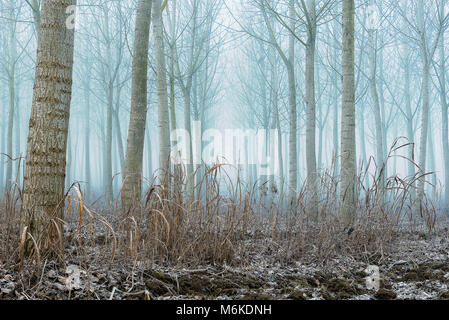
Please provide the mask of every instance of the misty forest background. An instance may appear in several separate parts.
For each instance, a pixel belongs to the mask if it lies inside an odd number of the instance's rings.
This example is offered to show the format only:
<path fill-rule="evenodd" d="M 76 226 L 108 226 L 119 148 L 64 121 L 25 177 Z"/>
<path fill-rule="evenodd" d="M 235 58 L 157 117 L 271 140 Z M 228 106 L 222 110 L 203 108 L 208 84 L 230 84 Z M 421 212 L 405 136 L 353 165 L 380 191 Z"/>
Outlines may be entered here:
<path fill-rule="evenodd" d="M 135 233 L 139 222 L 147 221 L 166 246 L 176 247 L 176 226 L 197 222 L 188 212 L 204 215 L 222 212 L 216 198 L 207 194 L 221 185 L 210 182 L 215 179 L 228 181 L 220 196 L 232 198 L 234 212 L 246 214 L 214 220 L 220 230 L 247 228 L 251 223 L 249 206 L 266 206 L 260 211 L 270 216 L 265 224 L 274 233 L 279 223 L 290 230 L 301 224 L 298 212 L 315 223 L 331 217 L 341 218 L 345 225 L 354 224 L 358 213 L 368 213 L 370 223 L 380 223 L 377 217 L 387 215 L 424 218 L 426 225 L 432 225 L 439 213 L 446 213 L 449 207 L 448 50 L 449 3 L 445 0 L 336 1 L 332 0 L 167 0 L 78 0 L 73 49 L 73 75 L 64 82 L 71 94 L 61 91 L 64 114 L 57 113 L 59 131 L 29 131 L 31 113 L 36 103 L 36 119 L 45 119 L 45 112 L 39 115 L 39 104 L 53 104 L 37 94 L 45 78 L 36 67 L 39 40 L 43 54 L 52 54 L 52 40 L 45 35 L 53 23 L 64 23 L 68 17 L 65 8 L 76 1 L 0 0 L 0 191 L 7 210 L 22 211 L 22 227 L 28 225 L 32 242 L 27 249 L 48 250 L 47 240 L 38 234 L 44 230 L 31 216 L 44 217 L 34 208 L 61 208 L 78 216 L 77 206 L 130 212 L 132 203 L 142 197 L 145 203 L 139 212 L 156 212 L 158 222 L 136 215 L 131 228 Z M 193 124 L 200 122 L 202 133 L 208 129 L 279 130 L 277 135 L 265 135 L 271 147 L 263 151 L 274 160 L 273 172 L 261 176 L 253 146 L 247 142 L 241 155 L 222 154 L 218 162 L 234 164 L 232 168 L 218 167 L 213 164 L 175 166 L 167 163 L 170 145 L 176 142 L 168 134 L 176 129 L 185 129 L 197 139 Z M 61 189 L 56 182 L 49 187 L 29 176 L 30 187 L 24 186 L 24 175 L 30 163 L 34 168 L 45 162 L 36 152 L 28 160 L 27 149 L 47 132 L 56 136 L 45 150 L 54 151 L 50 145 L 66 146 L 61 158 L 43 155 L 66 170 L 47 171 L 66 180 Z M 66 37 L 61 46 L 68 54 L 61 59 L 70 63 L 72 29 L 58 34 Z M 152 198 L 156 194 L 173 202 L 171 207 Z M 173 216 L 178 207 L 183 209 L 183 218 Z M 218 241 L 213 255 L 217 255 L 224 242 Z M 68 129 L 64 129 L 68 114 L 67 105 L 71 107 Z M 58 12 L 53 19 L 43 9 L 45 2 L 50 13 Z M 57 198 L 38 195 L 52 191 Z M 237 165 L 238 156 L 246 163 Z M 127 172 L 130 184 L 123 182 Z M 36 71 L 42 77 L 35 81 Z"/>

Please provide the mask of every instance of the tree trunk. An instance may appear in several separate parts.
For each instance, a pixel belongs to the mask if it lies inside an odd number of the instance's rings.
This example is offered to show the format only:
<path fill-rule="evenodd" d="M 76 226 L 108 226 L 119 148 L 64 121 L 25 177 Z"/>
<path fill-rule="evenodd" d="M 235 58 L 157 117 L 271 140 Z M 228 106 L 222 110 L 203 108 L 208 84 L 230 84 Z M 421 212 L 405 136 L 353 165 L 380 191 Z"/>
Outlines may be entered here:
<path fill-rule="evenodd" d="M 131 108 L 128 133 L 124 178 L 123 193 L 124 209 L 126 210 L 135 202 L 140 202 L 142 186 L 142 173 L 144 142 L 147 112 L 147 80 L 149 33 L 151 14 L 152 0 L 139 0 L 136 20 L 134 46 L 132 73 L 132 85 Z"/>
<path fill-rule="evenodd" d="M 407 61 L 405 66 L 404 75 L 405 79 L 404 80 L 405 90 L 404 94 L 406 99 L 405 104 L 407 136 L 408 139 L 411 144 L 408 148 L 408 173 L 409 179 L 413 179 L 415 176 L 415 163 L 414 165 L 415 159 L 414 152 L 415 144 L 413 122 L 413 115 L 411 106 L 410 87 L 410 68 L 409 61 Z M 410 194 L 412 199 L 415 199 L 416 192 L 415 192 L 414 183 L 410 189 Z"/>
<path fill-rule="evenodd" d="M 383 82 L 378 83 L 376 82 L 377 91 L 379 95 L 380 104 L 381 124 L 381 133 L 383 150 L 383 154 L 385 158 L 388 153 L 387 146 L 387 139 L 388 129 L 386 120 L 385 109 L 385 91 L 383 87 Z M 379 66 L 377 69 L 379 74 L 382 79 L 383 77 L 383 52 L 381 48 L 378 55 L 379 62 Z M 388 166 L 385 166 L 383 175 L 385 180 L 386 177 L 388 177 Z"/>
<path fill-rule="evenodd" d="M 308 36 L 310 37 L 306 47 L 306 153 L 307 175 L 307 184 L 310 189 L 310 198 L 307 204 L 307 211 L 310 217 L 314 220 L 316 220 L 318 216 L 318 195 L 316 159 L 316 112 L 315 89 L 315 34 Z"/>
<path fill-rule="evenodd" d="M 26 165 L 24 179 L 21 230 L 26 235 L 25 253 L 29 254 L 34 251 L 33 238 L 42 257 L 46 253 L 55 253 L 62 250 L 62 241 L 63 233 L 62 224 L 59 219 L 63 219 L 64 201 L 64 190 L 67 138 L 70 110 L 74 41 L 74 30 L 66 27 L 66 10 L 68 6 L 76 5 L 76 0 L 43 0 L 42 5 L 41 22 L 37 54 L 32 107 L 29 128 Z"/>
<path fill-rule="evenodd" d="M 186 185 L 186 191 L 189 198 L 191 199 L 193 195 L 193 188 L 194 182 L 192 181 L 193 177 L 193 143 L 191 125 L 191 105 L 190 88 L 183 88 L 184 112 L 184 127 L 188 134 L 187 139 L 187 162 L 186 167 L 187 171 L 186 180 L 187 178 Z"/>
<path fill-rule="evenodd" d="M 358 113 L 359 129 L 358 127 L 359 133 L 360 146 L 359 157 L 365 167 L 367 164 L 366 140 L 365 137 L 365 112 L 366 111 L 361 108 Z M 362 182 L 366 188 L 369 186 L 369 180 L 370 176 L 366 174 L 364 182 L 363 180 Z"/>
<path fill-rule="evenodd" d="M 39 32 L 41 20 L 41 15 L 40 11 L 39 4 L 38 0 L 31 0 L 29 3 L 33 12 L 33 18 L 36 31 L 36 33 L 39 37 Z"/>
<path fill-rule="evenodd" d="M 279 179 L 280 177 L 279 185 L 281 189 L 279 194 L 283 195 L 282 194 L 284 183 L 284 176 L 283 157 L 282 146 L 283 148 L 282 139 L 282 134 L 280 122 L 279 111 L 279 81 L 278 74 L 276 68 L 275 60 L 273 57 L 271 64 L 272 67 L 271 72 L 271 85 L 273 92 L 273 128 L 277 130 L 277 150 L 273 150 L 273 155 L 276 151 L 278 156 L 279 174 Z M 274 162 L 272 164 L 274 167 Z M 272 161 L 274 161 L 274 157 Z"/>
<path fill-rule="evenodd" d="M 21 156 L 21 130 L 20 123 L 21 125 L 19 105 L 20 107 L 19 100 L 19 93 L 20 83 L 15 84 L 15 108 L 14 117 L 15 125 L 14 123 L 15 131 L 14 135 L 15 137 L 15 153 L 17 159 Z M 19 184 L 21 180 L 20 175 L 20 167 L 22 166 L 16 165 L 17 171 L 16 169 L 15 178 Z"/>
<path fill-rule="evenodd" d="M 341 173 L 342 177 L 341 188 L 341 217 L 344 223 L 349 224 L 354 219 L 356 212 L 355 181 L 356 176 L 355 145 L 355 86 L 354 63 L 354 23 L 355 9 L 354 0 L 343 0 L 343 38 L 342 45 L 343 49 L 342 64 L 342 74 L 343 78 L 342 87 L 342 115 L 341 138 Z"/>
<path fill-rule="evenodd" d="M 296 194 L 298 169 L 297 160 L 297 126 L 296 91 L 296 80 L 294 67 L 295 47 L 295 40 L 293 34 L 289 33 L 289 44 L 288 63 L 287 67 L 288 77 L 289 107 L 289 118 L 290 122 L 289 139 L 289 183 L 290 187 L 289 206 L 296 205 Z M 289 8 L 289 14 L 292 21 L 292 30 L 294 30 L 294 18 L 295 16 L 294 1 L 290 0 Z"/>
<path fill-rule="evenodd" d="M 121 127 L 119 115 L 120 103 L 120 97 L 121 89 L 119 86 L 116 91 L 116 99 L 115 103 L 116 107 L 113 109 L 114 127 L 115 136 L 117 144 L 118 155 L 120 164 L 120 172 L 122 175 L 122 177 L 124 177 L 125 171 L 125 156 L 123 142 Z M 119 74 L 117 74 L 116 81 L 118 84 L 119 82 Z"/>
<path fill-rule="evenodd" d="M 444 178 L 445 188 L 444 186 L 445 209 L 446 213 L 449 209 L 449 145 L 448 122 L 448 107 L 446 95 L 447 95 L 446 88 L 446 75 L 445 61 L 444 40 L 444 36 L 442 36 L 440 51 L 441 60 L 440 65 L 440 97 L 442 120 L 442 139 L 443 149 L 444 171 Z"/>
<path fill-rule="evenodd" d="M 15 102 L 15 76 L 16 50 L 15 27 L 15 23 L 11 21 L 10 24 L 10 30 L 8 47 L 9 47 L 8 53 L 9 57 L 8 58 L 9 62 L 7 71 L 8 75 L 9 103 L 8 123 L 7 134 L 7 149 L 6 151 L 7 155 L 13 158 L 18 155 L 13 155 L 13 132 L 14 124 Z M 12 171 L 13 161 L 8 159 L 6 169 L 6 189 L 8 192 L 12 184 Z M 10 17 L 13 18 L 13 8 L 11 8 Z"/>
<path fill-rule="evenodd" d="M 85 173 L 84 171 L 86 186 L 86 196 L 88 200 L 91 195 L 91 188 L 92 184 L 91 177 L 90 149 L 90 138 L 91 140 L 90 133 L 90 86 L 91 74 L 89 70 L 86 75 L 86 80 L 84 84 L 84 96 L 86 108 L 85 119 L 84 154 L 84 160 L 85 168 L 84 166 Z"/>
<path fill-rule="evenodd" d="M 105 163 L 104 167 L 106 188 L 105 191 L 106 198 L 105 199 L 107 204 L 111 203 L 113 199 L 112 170 L 112 129 L 113 107 L 113 84 L 109 81 L 106 92 L 107 98 L 106 126 L 105 143 L 106 151 L 105 149 L 106 155 Z"/>
<path fill-rule="evenodd" d="M 154 31 L 155 61 L 156 71 L 156 81 L 158 101 L 158 121 L 160 146 L 159 155 L 159 166 L 162 171 L 159 178 L 162 183 L 166 182 L 170 168 L 169 158 L 170 154 L 170 141 L 169 118 L 169 113 L 168 96 L 166 74 L 166 69 L 163 32 L 163 26 L 161 4 L 161 0 L 153 0 L 153 11 L 152 15 Z"/>
<path fill-rule="evenodd" d="M 380 186 L 379 200 L 383 203 L 383 189 L 385 186 L 385 171 L 383 167 L 385 159 L 384 154 L 384 142 L 382 130 L 382 121 L 379 98 L 377 86 L 376 75 L 377 64 L 376 60 L 377 52 L 377 47 L 375 39 L 374 30 L 371 30 L 369 35 L 370 41 L 370 53 L 369 57 L 370 61 L 370 76 L 369 80 L 371 95 L 373 103 L 374 111 L 375 128 L 376 134 L 376 164 L 378 172 L 377 171 L 379 181 L 378 186 Z"/>
<path fill-rule="evenodd" d="M 418 162 L 421 173 L 422 174 L 426 173 L 426 166 L 428 134 L 429 114 L 429 89 L 430 75 L 429 64 L 427 58 L 427 54 L 423 54 L 423 73 L 422 96 L 423 94 L 421 125 L 421 132 L 419 150 L 419 160 Z M 424 194 L 424 186 L 426 177 L 424 176 L 418 180 L 417 195 L 417 206 L 416 211 L 422 211 L 422 206 L 421 202 L 423 198 Z"/>
<path fill-rule="evenodd" d="M 435 161 L 434 144 L 432 128 L 433 127 L 429 125 L 428 141 L 429 149 L 428 156 L 429 166 L 428 170 L 433 173 L 430 176 L 432 186 L 431 186 L 433 191 L 434 191 L 433 195 L 435 196 L 436 187 L 436 168 Z M 429 120 L 430 122 L 430 118 L 429 116 Z"/>

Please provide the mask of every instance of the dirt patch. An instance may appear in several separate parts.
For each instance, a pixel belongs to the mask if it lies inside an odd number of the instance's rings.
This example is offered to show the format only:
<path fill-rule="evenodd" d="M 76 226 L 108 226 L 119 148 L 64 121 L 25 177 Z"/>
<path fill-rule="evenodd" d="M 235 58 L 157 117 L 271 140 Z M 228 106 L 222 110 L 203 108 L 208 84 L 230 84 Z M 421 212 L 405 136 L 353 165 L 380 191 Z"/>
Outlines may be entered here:
<path fill-rule="evenodd" d="M 307 296 L 301 291 L 297 290 L 299 291 L 296 291 L 292 293 L 288 296 L 288 299 L 297 300 L 307 300 Z"/>
<path fill-rule="evenodd" d="M 28 269 L 24 270 L 23 276 L 19 274 L 17 267 L 0 267 L 0 299 L 96 299 L 100 300 L 115 299 L 145 299 L 149 297 L 154 300 L 177 299 L 237 299 L 256 300 L 279 299 L 305 300 L 376 299 L 382 300 L 399 299 L 449 299 L 448 287 L 449 283 L 449 241 L 441 241 L 439 237 L 431 240 L 416 240 L 412 238 L 398 243 L 394 252 L 378 256 L 356 256 L 352 257 L 338 256 L 325 263 L 303 259 L 290 264 L 272 263 L 268 257 L 261 256 L 249 265 L 237 266 L 195 265 L 193 270 L 154 265 L 114 265 L 108 271 L 100 264 L 74 257 L 67 263 L 77 265 L 81 272 L 80 288 L 69 290 L 66 285 L 66 267 L 49 262 L 45 266 L 43 274 L 37 276 L 31 261 Z M 368 290 L 366 286 L 367 268 L 373 262 L 379 268 L 380 278 L 380 291 Z"/>
<path fill-rule="evenodd" d="M 252 293 L 248 293 L 243 296 L 242 300 L 269 300 L 273 299 L 273 297 L 269 295 L 260 293 L 256 293 L 250 292 Z"/>
<path fill-rule="evenodd" d="M 443 270 L 447 267 L 439 263 L 435 263 L 431 264 L 421 264 L 409 271 L 405 271 L 405 275 L 401 278 L 398 279 L 403 282 L 420 282 L 428 280 L 432 280 L 445 281 L 445 273 Z M 444 269 L 440 269 L 442 266 Z"/>
<path fill-rule="evenodd" d="M 350 281 L 346 279 L 338 278 L 333 278 L 328 281 L 324 286 L 321 291 L 321 293 L 325 299 L 330 300 L 334 300 L 349 299 L 354 296 L 361 294 L 361 290 L 357 288 L 354 281 Z M 327 288 L 327 293 L 326 291 Z"/>
<path fill-rule="evenodd" d="M 446 292 L 441 293 L 439 297 L 440 299 L 449 300 L 449 291 L 444 291 Z"/>
<path fill-rule="evenodd" d="M 383 288 L 381 288 L 374 294 L 374 298 L 375 298 L 378 300 L 391 300 L 396 299 L 397 295 L 394 291 Z"/>

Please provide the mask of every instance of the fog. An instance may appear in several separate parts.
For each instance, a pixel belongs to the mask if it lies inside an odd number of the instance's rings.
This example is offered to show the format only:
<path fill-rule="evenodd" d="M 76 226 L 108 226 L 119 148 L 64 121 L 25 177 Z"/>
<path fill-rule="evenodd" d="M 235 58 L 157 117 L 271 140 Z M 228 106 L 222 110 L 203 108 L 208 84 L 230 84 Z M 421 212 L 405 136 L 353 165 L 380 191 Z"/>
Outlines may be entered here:
<path fill-rule="evenodd" d="M 227 163 L 239 168 L 243 180 L 262 183 L 269 178 L 299 191 L 306 184 L 309 173 L 339 175 L 342 88 L 341 3 L 333 0 L 293 1 L 293 14 L 288 1 L 244 0 L 168 0 L 162 13 L 170 123 L 172 161 L 196 167 L 202 164 Z M 355 122 L 357 171 L 367 189 L 381 173 L 386 179 L 396 176 L 402 179 L 427 173 L 425 187 L 428 197 L 442 203 L 449 198 L 448 179 L 449 167 L 447 103 L 449 82 L 447 33 L 449 4 L 445 1 L 400 0 L 382 1 L 356 1 L 355 36 Z M 130 113 L 134 32 L 137 1 L 127 0 L 81 0 L 77 3 L 72 94 L 67 147 L 66 188 L 78 181 L 89 200 L 99 197 L 116 198 L 122 187 Z M 1 0 L 0 6 L 0 190 L 4 193 L 14 180 L 21 186 L 27 147 L 28 128 L 32 102 L 37 44 L 36 2 L 20 0 Z M 151 25 L 148 61 L 148 106 L 143 157 L 143 191 L 149 188 L 160 165 L 160 145 L 154 31 Z M 296 98 L 296 151 L 291 146 L 291 94 Z M 308 65 L 307 50 L 314 40 L 313 63 Z M 430 74 L 426 107 L 424 68 Z M 286 64 L 291 64 L 296 81 L 292 84 Z M 189 100 L 190 116 L 186 118 L 186 99 Z M 189 161 L 189 140 L 194 154 Z M 298 170 L 291 169 L 295 156 Z M 314 140 L 307 149 L 309 138 Z M 385 171 L 378 173 L 384 163 Z M 290 181 L 295 174 L 298 181 Z M 309 168 L 314 161 L 316 168 Z"/>

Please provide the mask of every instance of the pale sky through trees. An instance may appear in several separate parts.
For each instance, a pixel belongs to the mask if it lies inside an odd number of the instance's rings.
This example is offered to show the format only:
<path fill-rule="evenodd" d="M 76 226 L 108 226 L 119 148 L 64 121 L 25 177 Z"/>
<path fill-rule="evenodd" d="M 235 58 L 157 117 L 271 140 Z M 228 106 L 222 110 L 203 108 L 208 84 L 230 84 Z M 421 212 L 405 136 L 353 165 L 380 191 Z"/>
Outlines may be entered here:
<path fill-rule="evenodd" d="M 204 50 L 205 42 L 196 47 L 198 55 L 193 78 L 195 88 L 191 93 L 192 105 L 200 106 L 201 90 L 206 89 L 203 128 L 220 130 L 224 134 L 224 129 L 275 129 L 274 122 L 272 77 L 274 71 L 278 79 L 277 94 L 285 176 L 289 166 L 287 162 L 289 129 L 287 72 L 270 39 L 260 6 L 265 5 L 265 13 L 282 50 L 288 51 L 288 38 L 292 31 L 295 51 L 294 67 L 296 76 L 298 186 L 306 180 L 306 102 L 305 49 L 301 42 L 306 37 L 305 20 L 300 1 L 295 1 L 296 21 L 295 31 L 288 28 L 287 1 L 273 2 L 266 0 L 219 0 L 214 5 L 218 13 L 213 19 L 208 37 L 210 53 Z M 125 154 L 130 106 L 132 49 L 136 1 L 79 1 L 75 45 L 74 77 L 69 140 L 69 180 L 86 182 L 85 143 L 87 120 L 89 125 L 91 184 L 99 192 L 105 182 L 104 165 L 106 142 L 110 141 L 111 160 L 114 194 L 118 193 Z M 384 158 L 397 137 L 406 137 L 415 142 L 414 158 L 418 159 L 422 104 L 420 47 L 415 34 L 418 1 L 368 1 L 356 1 L 355 71 L 356 75 L 356 147 L 358 168 L 362 160 L 366 165 L 372 156 L 376 159 L 376 130 L 382 130 Z M 0 99 L 2 103 L 1 135 L 0 148 L 6 154 L 8 137 L 9 84 L 12 61 L 15 57 L 14 98 L 19 111 L 13 120 L 9 150 L 14 156 L 25 155 L 28 118 L 30 111 L 37 36 L 32 11 L 26 1 L 14 1 L 2 0 L 0 9 L 2 50 Z M 316 132 L 316 156 L 319 169 L 324 170 L 331 165 L 335 141 L 335 107 L 339 118 L 340 71 L 341 61 L 339 4 L 328 1 L 315 1 L 317 8 L 326 5 L 318 24 L 315 62 Z M 444 58 L 447 66 L 447 48 L 442 58 L 437 48 L 430 64 L 430 118 L 427 168 L 436 174 L 431 180 L 437 183 L 436 192 L 444 185 L 444 164 L 441 150 L 442 140 L 438 63 Z M 158 152 L 149 152 L 148 147 L 158 151 L 157 114 L 157 97 L 155 87 L 154 34 L 152 26 L 150 32 L 148 86 L 148 111 L 143 170 L 145 177 L 150 178 L 150 170 L 157 168 Z M 190 34 L 192 30 L 192 6 L 196 1 L 178 1 L 177 7 L 185 6 L 185 10 L 177 12 L 176 41 L 182 72 L 186 70 Z M 376 62 L 376 78 L 379 95 L 381 126 L 376 129 L 369 85 L 369 35 L 372 22 L 369 18 L 375 20 Z M 446 25 L 438 26 L 438 1 L 432 1 L 432 5 L 425 8 L 424 18 L 428 40 L 433 42 L 439 29 L 443 28 L 447 39 Z M 179 84 L 180 77 L 187 79 L 185 74 L 179 74 L 174 65 L 175 113 L 178 130 L 185 127 L 183 100 Z M 409 165 L 400 156 L 388 159 L 387 174 L 407 175 Z M 207 13 L 197 15 L 199 30 L 206 33 Z M 166 42 L 168 38 L 170 2 L 163 14 Z M 15 166 L 10 173 L 1 170 L 4 187 L 7 175 L 15 176 Z M 405 94 L 406 69 L 409 77 L 409 94 Z M 403 147 L 396 155 L 410 156 L 410 152 Z M 407 123 L 411 124 L 414 137 L 409 137 L 406 127 Z M 169 41 L 165 48 L 168 65 L 170 61 Z M 203 3 L 198 10 L 211 10 Z M 87 99 L 90 105 L 88 119 L 86 111 Z M 108 135 L 107 124 L 109 120 L 112 130 Z M 197 120 L 192 108 L 192 123 Z M 11 44 L 15 45 L 14 57 L 12 52 Z M 108 107 L 112 114 L 108 121 Z M 445 5 L 445 15 L 449 8 Z M 207 39 L 198 34 L 199 39 Z M 408 110 L 407 95 L 410 102 Z"/>

